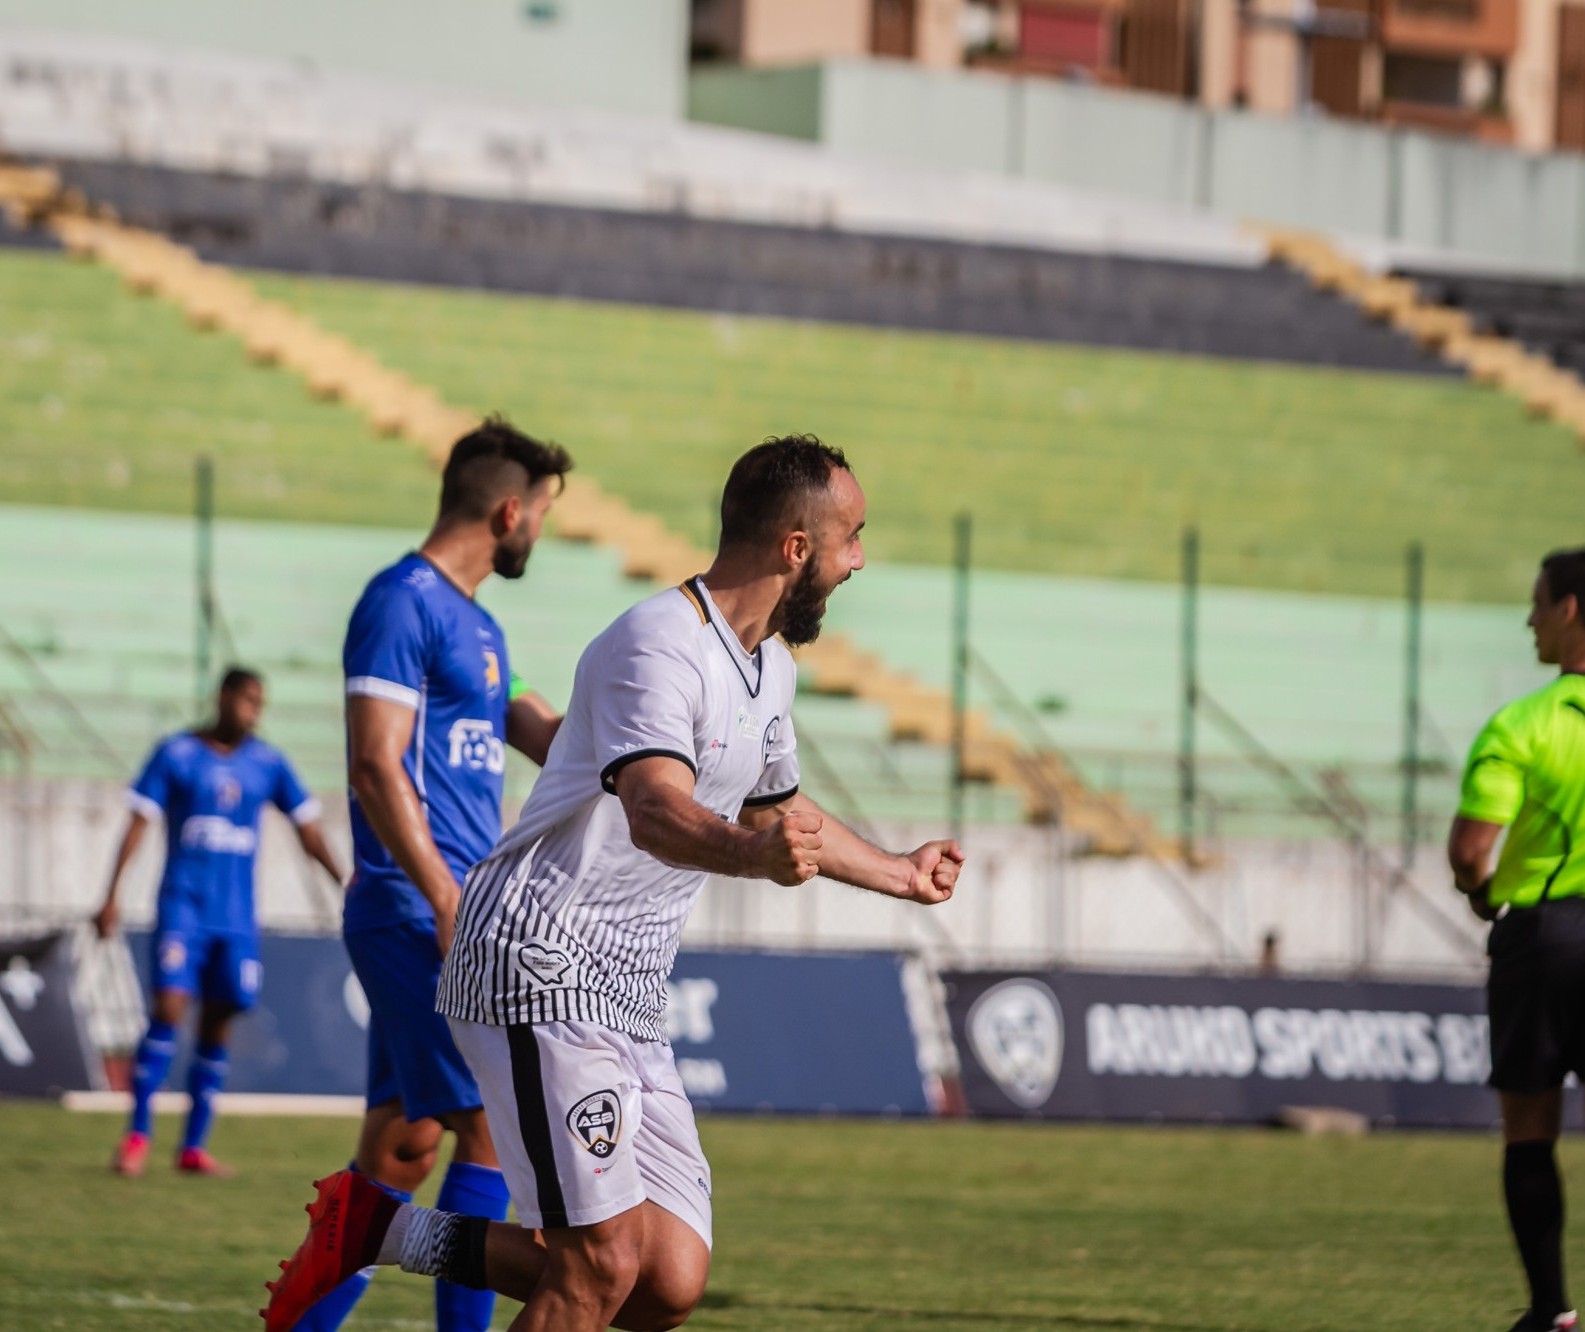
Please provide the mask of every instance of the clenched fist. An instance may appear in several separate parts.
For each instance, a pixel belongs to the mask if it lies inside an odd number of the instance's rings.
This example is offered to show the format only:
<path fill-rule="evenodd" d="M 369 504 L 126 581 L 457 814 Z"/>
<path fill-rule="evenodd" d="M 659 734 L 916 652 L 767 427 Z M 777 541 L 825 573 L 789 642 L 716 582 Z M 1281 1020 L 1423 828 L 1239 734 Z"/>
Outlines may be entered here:
<path fill-rule="evenodd" d="M 796 886 L 814 877 L 819 871 L 819 860 L 823 844 L 821 833 L 824 818 L 818 813 L 807 810 L 795 810 L 784 815 L 755 835 L 754 863 L 762 876 L 784 886 Z"/>
<path fill-rule="evenodd" d="M 932 905 L 947 901 L 952 896 L 965 856 L 956 841 L 930 841 L 906 856 L 913 868 L 912 882 L 905 898 L 924 904 Z"/>

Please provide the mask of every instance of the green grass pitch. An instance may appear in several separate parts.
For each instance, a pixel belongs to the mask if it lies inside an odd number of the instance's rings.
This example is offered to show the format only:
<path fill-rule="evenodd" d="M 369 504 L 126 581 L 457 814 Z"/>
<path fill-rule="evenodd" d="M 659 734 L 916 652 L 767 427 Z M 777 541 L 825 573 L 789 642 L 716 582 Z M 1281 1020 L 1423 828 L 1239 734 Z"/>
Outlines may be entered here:
<path fill-rule="evenodd" d="M 1307 1139 L 1275 1132 L 714 1117 L 701 1122 L 715 1174 L 717 1246 L 710 1291 L 689 1327 L 750 1332 L 852 1332 L 909 1327 L 947 1331 L 1173 1329 L 1183 1332 L 1410 1332 L 1507 1328 L 1523 1289 L 1500 1209 L 1498 1143 L 1485 1135 L 1384 1134 L 1361 1140 Z M 213 1146 L 241 1172 L 232 1181 L 178 1178 L 165 1164 L 178 1124 L 163 1119 L 147 1177 L 128 1182 L 105 1170 L 119 1119 L 0 1101 L 0 1327 L 21 1332 L 224 1332 L 261 1327 L 253 1315 L 274 1262 L 297 1242 L 311 1177 L 345 1159 L 355 1133 L 353 1120 L 221 1117 Z M 433 1327 L 426 1282 L 383 1271 L 348 1330 Z M 1563 1146 L 1564 1169 L 1585 1180 L 1585 1151 L 1572 1141 Z M 514 1309 L 502 1302 L 496 1325 L 504 1328 Z M 1575 1242 L 1572 1266 L 1579 1273 L 1585 1247 Z"/>

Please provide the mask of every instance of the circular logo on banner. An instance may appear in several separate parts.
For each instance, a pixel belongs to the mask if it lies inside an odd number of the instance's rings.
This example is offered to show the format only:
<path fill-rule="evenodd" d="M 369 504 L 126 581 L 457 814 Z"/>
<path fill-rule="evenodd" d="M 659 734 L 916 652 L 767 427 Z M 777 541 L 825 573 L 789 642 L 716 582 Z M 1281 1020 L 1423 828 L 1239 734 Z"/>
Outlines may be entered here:
<path fill-rule="evenodd" d="M 1048 1100 L 1058 1081 L 1063 1053 L 1063 1029 L 1060 1008 L 1052 991 L 1041 982 L 1023 978 L 1002 982 L 985 991 L 970 1007 L 966 1025 L 968 1041 L 976 1059 L 997 1085 L 1013 1102 L 1026 1109 L 1036 1109 Z"/>

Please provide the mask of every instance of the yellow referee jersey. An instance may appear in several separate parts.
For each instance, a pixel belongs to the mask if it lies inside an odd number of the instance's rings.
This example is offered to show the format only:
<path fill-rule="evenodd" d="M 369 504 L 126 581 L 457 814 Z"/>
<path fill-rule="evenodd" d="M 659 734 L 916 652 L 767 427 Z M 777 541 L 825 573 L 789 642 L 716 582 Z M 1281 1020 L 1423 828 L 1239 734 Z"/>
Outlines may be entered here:
<path fill-rule="evenodd" d="M 1540 690 L 1509 703 L 1491 719 L 1473 744 L 1461 783 L 1460 817 L 1509 827 L 1490 890 L 1490 904 L 1530 907 L 1544 900 L 1585 895 L 1585 676 L 1566 673 Z"/>

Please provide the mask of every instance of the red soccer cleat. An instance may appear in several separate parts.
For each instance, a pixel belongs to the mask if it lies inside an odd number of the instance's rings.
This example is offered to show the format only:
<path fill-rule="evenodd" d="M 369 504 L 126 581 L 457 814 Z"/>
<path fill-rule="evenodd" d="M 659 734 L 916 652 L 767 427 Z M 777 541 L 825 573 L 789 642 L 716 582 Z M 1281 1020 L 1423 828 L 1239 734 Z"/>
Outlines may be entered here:
<path fill-rule="evenodd" d="M 357 1271 L 373 1262 L 400 1204 L 365 1177 L 346 1169 L 316 1182 L 317 1200 L 305 1208 L 311 1218 L 307 1235 L 290 1260 L 281 1263 L 282 1277 L 265 1285 L 271 1295 L 269 1305 L 260 1312 L 268 1332 L 289 1332 L 313 1305 Z"/>
<path fill-rule="evenodd" d="M 150 1144 L 148 1136 L 135 1132 L 127 1132 L 118 1144 L 112 1159 L 111 1168 L 115 1173 L 130 1177 L 140 1176 L 144 1171 Z"/>
<path fill-rule="evenodd" d="M 180 1172 L 227 1179 L 235 1174 L 232 1168 L 221 1163 L 202 1147 L 183 1147 L 176 1160 L 176 1169 Z"/>

